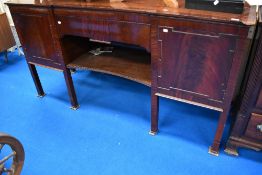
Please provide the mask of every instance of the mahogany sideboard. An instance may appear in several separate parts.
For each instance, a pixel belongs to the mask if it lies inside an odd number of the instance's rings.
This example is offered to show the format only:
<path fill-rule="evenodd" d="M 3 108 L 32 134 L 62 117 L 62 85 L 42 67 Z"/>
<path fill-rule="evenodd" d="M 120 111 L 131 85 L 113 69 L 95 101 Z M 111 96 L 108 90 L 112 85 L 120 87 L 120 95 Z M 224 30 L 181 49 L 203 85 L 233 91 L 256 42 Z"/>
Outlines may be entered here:
<path fill-rule="evenodd" d="M 262 5 L 259 9 L 259 22 L 257 27 L 255 40 L 254 40 L 251 53 L 251 59 L 247 75 L 244 82 L 246 82 L 243 91 L 241 98 L 239 107 L 237 113 L 236 121 L 234 123 L 225 151 L 230 154 L 238 155 L 238 150 L 237 152 L 238 147 L 244 147 L 253 149 L 258 151 L 262 149 L 262 69 L 261 71 L 262 65 Z"/>
<path fill-rule="evenodd" d="M 151 87 L 151 134 L 155 134 L 158 130 L 158 119 L 159 97 L 163 97 L 207 108 L 221 112 L 215 137 L 212 145 L 209 150 L 210 154 L 218 155 L 220 143 L 224 128 L 232 101 L 237 94 L 242 77 L 242 73 L 246 65 L 251 44 L 256 24 L 256 7 L 251 7 L 246 3 L 243 14 L 235 14 L 186 9 L 184 0 L 169 1 L 165 0 L 128 0 L 122 1 L 99 0 L 95 1 L 75 0 L 12 0 L 7 3 L 10 9 L 20 39 L 25 52 L 26 59 L 34 81 L 39 96 L 45 96 L 35 66 L 38 65 L 63 71 L 73 110 L 79 107 L 71 76 L 70 69 L 85 69 L 117 75 L 146 85 Z M 97 51 L 110 48 L 114 48 L 112 52 L 99 55 L 93 55 L 89 52 Z"/>

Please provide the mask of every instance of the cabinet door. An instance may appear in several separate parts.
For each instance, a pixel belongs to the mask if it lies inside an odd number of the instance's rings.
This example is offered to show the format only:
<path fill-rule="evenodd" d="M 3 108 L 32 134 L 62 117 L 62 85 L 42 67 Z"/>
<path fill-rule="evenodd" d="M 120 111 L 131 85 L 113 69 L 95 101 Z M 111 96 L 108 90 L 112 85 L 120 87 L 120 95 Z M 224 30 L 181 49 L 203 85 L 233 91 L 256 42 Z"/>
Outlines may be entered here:
<path fill-rule="evenodd" d="M 163 89 L 169 92 L 176 96 L 179 93 L 207 99 L 219 102 L 223 101 L 228 80 L 232 64 L 236 39 L 230 36 L 220 34 L 206 34 L 182 31 L 177 31 L 173 28 L 164 27 L 160 27 L 158 32 L 160 47 L 160 56 L 158 70 L 158 76 L 157 83 L 159 89 Z"/>
<path fill-rule="evenodd" d="M 11 7 L 11 11 L 20 40 L 21 40 L 22 46 L 26 54 L 28 61 L 32 61 L 41 64 L 59 63 L 58 54 L 55 49 L 54 39 L 52 35 L 51 26 L 49 19 L 48 13 L 48 9 L 41 9 L 38 14 L 38 9 L 35 9 L 31 12 L 30 9 L 22 11 L 21 9 L 12 9 Z"/>

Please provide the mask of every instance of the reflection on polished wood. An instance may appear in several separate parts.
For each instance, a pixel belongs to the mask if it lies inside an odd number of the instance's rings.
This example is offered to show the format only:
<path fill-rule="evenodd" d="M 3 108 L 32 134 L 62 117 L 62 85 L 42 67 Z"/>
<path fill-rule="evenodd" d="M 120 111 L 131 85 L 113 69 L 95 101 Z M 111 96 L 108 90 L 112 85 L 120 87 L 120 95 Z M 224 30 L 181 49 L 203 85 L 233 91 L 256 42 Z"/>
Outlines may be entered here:
<path fill-rule="evenodd" d="M 151 133 L 157 133 L 158 127 L 159 96 L 213 109 L 221 112 L 214 140 L 210 150 L 211 154 L 218 154 L 221 139 L 232 102 L 238 94 L 239 86 L 242 80 L 242 73 L 245 69 L 252 40 L 256 25 L 256 8 L 246 4 L 243 14 L 235 14 L 186 9 L 183 0 L 126 0 L 119 2 L 102 0 L 88 2 L 81 0 L 42 0 L 36 1 L 11 0 L 8 4 L 13 17 L 20 38 L 25 51 L 27 62 L 31 65 L 40 65 L 60 70 L 64 73 L 69 95 L 73 109 L 77 108 L 78 104 L 69 68 L 80 68 L 103 72 L 123 77 L 151 86 Z M 97 56 L 92 56 L 87 52 L 101 45 L 91 41 L 97 41 L 109 44 L 116 49 L 111 53 L 104 54 Z M 32 71 L 32 77 L 38 77 L 36 71 Z M 41 83 L 35 83 L 36 87 L 41 90 Z"/>
<path fill-rule="evenodd" d="M 66 7 L 82 8 L 89 9 L 112 10 L 131 12 L 135 12 L 151 14 L 156 14 L 164 16 L 181 16 L 195 18 L 199 19 L 203 19 L 215 21 L 223 21 L 228 22 L 233 20 L 231 19 L 237 19 L 236 23 L 242 23 L 248 25 L 254 25 L 256 22 L 256 6 L 249 6 L 246 2 L 243 14 L 234 14 L 218 12 L 206 11 L 190 9 L 185 9 L 185 0 L 176 0 L 177 6 L 169 7 L 168 2 L 171 0 L 125 0 L 122 2 L 109 2 L 106 0 L 97 1 L 93 2 L 88 2 L 85 0 L 10 0 L 7 4 L 15 4 L 26 5 L 43 6 Z"/>

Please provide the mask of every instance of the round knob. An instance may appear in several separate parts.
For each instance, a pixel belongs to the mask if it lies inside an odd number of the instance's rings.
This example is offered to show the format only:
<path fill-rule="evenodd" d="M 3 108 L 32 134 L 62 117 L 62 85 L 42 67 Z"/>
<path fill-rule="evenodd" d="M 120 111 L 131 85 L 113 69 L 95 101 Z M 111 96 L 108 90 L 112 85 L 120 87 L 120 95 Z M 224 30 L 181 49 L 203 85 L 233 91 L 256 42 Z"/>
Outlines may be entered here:
<path fill-rule="evenodd" d="M 56 22 L 60 25 L 61 23 L 61 21 Z"/>
<path fill-rule="evenodd" d="M 258 125 L 257 124 L 257 128 L 261 133 L 262 131 L 262 124 Z"/>
<path fill-rule="evenodd" d="M 168 33 L 168 29 L 166 28 L 164 28 L 163 31 L 164 33 Z"/>
<path fill-rule="evenodd" d="M 212 3 L 216 6 L 218 3 L 219 5 L 219 0 L 216 0 Z"/>

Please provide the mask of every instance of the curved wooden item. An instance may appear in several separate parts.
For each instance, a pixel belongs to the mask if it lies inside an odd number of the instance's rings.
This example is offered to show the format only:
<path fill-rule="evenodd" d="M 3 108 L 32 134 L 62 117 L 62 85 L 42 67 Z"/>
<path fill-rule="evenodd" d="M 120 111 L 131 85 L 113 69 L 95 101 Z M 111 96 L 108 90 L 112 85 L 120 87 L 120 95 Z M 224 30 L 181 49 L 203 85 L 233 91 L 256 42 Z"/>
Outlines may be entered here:
<path fill-rule="evenodd" d="M 24 163 L 25 155 L 23 147 L 21 143 L 15 138 L 7 134 L 3 133 L 0 132 L 0 144 L 5 144 L 10 146 L 12 150 L 16 152 L 16 154 L 13 159 L 13 165 L 12 165 L 14 169 L 14 175 L 18 175 L 20 174 Z"/>

